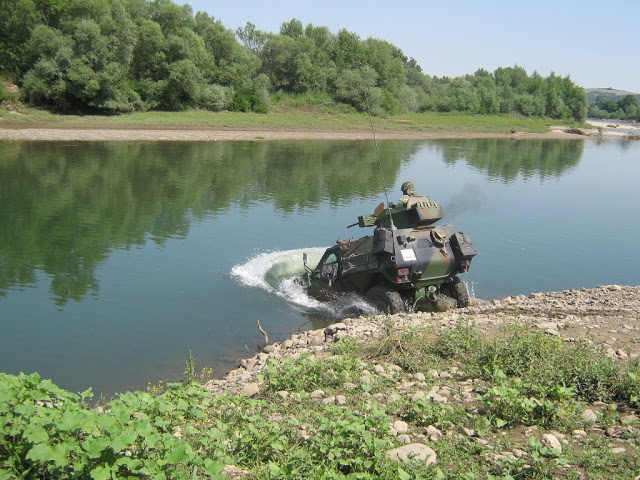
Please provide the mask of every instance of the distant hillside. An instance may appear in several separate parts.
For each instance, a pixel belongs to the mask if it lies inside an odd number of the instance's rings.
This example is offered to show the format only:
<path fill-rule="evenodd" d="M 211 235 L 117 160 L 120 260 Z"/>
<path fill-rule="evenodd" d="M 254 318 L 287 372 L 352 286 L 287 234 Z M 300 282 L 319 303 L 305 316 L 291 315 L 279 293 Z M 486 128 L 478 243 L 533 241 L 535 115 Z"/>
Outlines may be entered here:
<path fill-rule="evenodd" d="M 587 94 L 587 99 L 589 103 L 594 103 L 599 95 L 607 99 L 614 100 L 619 100 L 629 94 L 634 95 L 640 100 L 640 94 L 636 93 L 618 90 L 608 87 L 610 88 L 586 88 L 585 91 Z"/>

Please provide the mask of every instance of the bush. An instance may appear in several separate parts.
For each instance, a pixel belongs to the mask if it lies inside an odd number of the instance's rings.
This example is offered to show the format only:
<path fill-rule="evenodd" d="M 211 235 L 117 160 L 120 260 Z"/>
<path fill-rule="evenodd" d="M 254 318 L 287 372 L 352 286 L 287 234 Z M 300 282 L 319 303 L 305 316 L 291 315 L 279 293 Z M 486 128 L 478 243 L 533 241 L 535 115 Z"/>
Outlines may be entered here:
<path fill-rule="evenodd" d="M 218 111 L 227 110 L 231 107 L 235 92 L 232 87 L 225 87 L 214 84 L 212 85 L 205 85 L 201 86 L 195 101 L 201 107 L 213 111 Z"/>
<path fill-rule="evenodd" d="M 237 90 L 234 96 L 230 106 L 231 111 L 245 112 L 266 113 L 268 112 L 268 107 L 257 90 L 254 84 L 250 84 Z"/>

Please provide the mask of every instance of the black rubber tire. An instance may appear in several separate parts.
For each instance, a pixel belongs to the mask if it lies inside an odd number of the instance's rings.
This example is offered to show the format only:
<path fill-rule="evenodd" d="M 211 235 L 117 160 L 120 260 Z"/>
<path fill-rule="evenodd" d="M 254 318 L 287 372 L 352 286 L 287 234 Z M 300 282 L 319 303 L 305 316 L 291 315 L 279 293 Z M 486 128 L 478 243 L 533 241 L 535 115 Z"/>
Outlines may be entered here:
<path fill-rule="evenodd" d="M 469 306 L 470 302 L 470 298 L 468 290 L 466 283 L 462 281 L 455 275 L 451 283 L 446 284 L 446 294 L 456 300 L 457 304 L 457 307 L 462 308 Z"/>
<path fill-rule="evenodd" d="M 391 289 L 385 286 L 378 285 L 371 288 L 367 294 L 367 301 L 377 308 L 380 312 L 393 314 L 403 312 L 405 311 L 405 305 L 401 296 L 398 292 Z"/>

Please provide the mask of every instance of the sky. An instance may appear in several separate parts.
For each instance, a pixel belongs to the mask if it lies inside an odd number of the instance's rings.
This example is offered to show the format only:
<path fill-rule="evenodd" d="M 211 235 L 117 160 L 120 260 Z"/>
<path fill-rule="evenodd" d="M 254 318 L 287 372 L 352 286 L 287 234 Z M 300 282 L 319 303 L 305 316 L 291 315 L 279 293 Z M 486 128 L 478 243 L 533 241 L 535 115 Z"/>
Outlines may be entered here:
<path fill-rule="evenodd" d="M 522 66 L 530 75 L 535 71 L 544 76 L 554 72 L 558 75 L 571 77 L 574 83 L 585 88 L 611 88 L 640 93 L 640 42 L 638 38 L 640 0 L 619 0 L 615 2 L 562 0 L 511 0 L 507 1 L 429 0 L 327 0 L 319 1 L 297 0 L 190 0 L 173 0 L 178 4 L 189 3 L 195 12 L 204 11 L 233 31 L 251 21 L 261 31 L 279 33 L 281 23 L 297 18 L 303 25 L 326 26 L 335 35 L 342 27 L 364 39 L 371 37 L 385 40 L 400 48 L 407 57 L 414 57 L 427 75 L 454 77 L 473 73 L 481 67 L 492 73 L 497 67 Z"/>

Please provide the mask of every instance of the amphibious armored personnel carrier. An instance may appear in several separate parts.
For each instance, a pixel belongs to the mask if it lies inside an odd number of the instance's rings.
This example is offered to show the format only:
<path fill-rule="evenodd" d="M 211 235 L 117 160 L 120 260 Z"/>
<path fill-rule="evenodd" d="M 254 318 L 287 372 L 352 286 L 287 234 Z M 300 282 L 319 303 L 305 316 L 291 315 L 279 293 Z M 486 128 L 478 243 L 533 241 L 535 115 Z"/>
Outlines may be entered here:
<path fill-rule="evenodd" d="M 469 305 L 469 294 L 466 284 L 459 279 L 458 274 L 468 272 L 472 258 L 477 254 L 468 236 L 451 225 L 433 226 L 444 217 L 442 207 L 427 196 L 413 195 L 401 206 L 390 206 L 386 209 L 382 202 L 372 215 L 361 215 L 353 226 L 375 227 L 373 234 L 358 239 L 338 240 L 335 246 L 328 248 L 315 268 L 308 267 L 306 253 L 304 258 L 309 294 L 320 299 L 330 298 L 339 292 L 360 292 L 381 312 L 395 313 L 407 310 L 445 310 L 456 306 L 464 307 Z"/>

